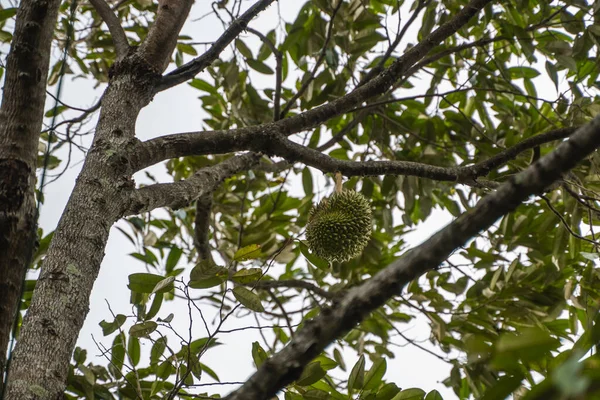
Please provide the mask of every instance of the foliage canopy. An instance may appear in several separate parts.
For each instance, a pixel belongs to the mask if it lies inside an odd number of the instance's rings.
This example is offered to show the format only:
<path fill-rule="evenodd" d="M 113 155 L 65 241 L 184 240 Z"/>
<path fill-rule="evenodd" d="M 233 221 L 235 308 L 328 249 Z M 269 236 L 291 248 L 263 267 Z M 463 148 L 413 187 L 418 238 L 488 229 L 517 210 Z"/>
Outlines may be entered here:
<path fill-rule="evenodd" d="M 256 317 L 255 326 L 263 326 L 263 341 L 248 341 L 248 355 L 258 367 L 287 344 L 299 329 L 325 307 L 334 306 L 345 292 L 377 274 L 408 250 L 406 235 L 443 211 L 457 217 L 554 148 L 558 143 L 600 113 L 598 53 L 600 38 L 600 4 L 582 0 L 539 1 L 516 0 L 493 2 L 408 69 L 391 89 L 320 125 L 288 136 L 301 150 L 284 154 L 264 145 L 259 163 L 227 178 L 213 193 L 176 207 L 127 217 L 118 227 L 135 249 L 130 256 L 144 263 L 148 272 L 130 274 L 128 284 L 135 315 L 114 314 L 114 320 L 100 322 L 104 334 L 112 339 L 107 363 L 90 362 L 85 350 L 76 348 L 69 375 L 68 398 L 197 398 L 218 392 L 201 384 L 222 379 L 202 359 L 206 352 L 219 352 L 226 319 Z M 280 397 L 287 399 L 442 399 L 440 392 L 396 386 L 386 361 L 403 355 L 396 344 L 418 345 L 453 367 L 444 383 L 460 398 L 593 398 L 600 395 L 600 363 L 595 348 L 600 336 L 597 223 L 600 216 L 600 159 L 595 152 L 539 196 L 533 197 L 458 250 L 437 269 L 433 265 L 312 361 Z M 331 102 L 366 84 L 407 51 L 451 19 L 470 2 L 461 0 L 315 0 L 304 3 L 292 20 L 283 17 L 267 29 L 252 22 L 204 72 L 186 83 L 195 89 L 204 114 L 202 130 L 226 131 L 279 121 Z M 308 251 L 303 238 L 311 206 L 332 192 L 332 172 L 339 169 L 349 177 L 343 186 L 369 198 L 374 219 L 372 237 L 362 255 L 347 262 L 331 264 Z M 92 5 L 63 3 L 55 33 L 58 48 L 67 47 L 67 66 L 61 58 L 51 66 L 48 85 L 56 85 L 64 75 L 107 84 L 117 56 L 111 35 Z M 72 146 L 72 135 L 83 135 L 99 105 L 83 111 L 61 104 L 47 111 L 46 118 L 59 117 L 54 136 L 42 132 L 42 143 L 52 148 L 47 169 L 64 168 L 61 147 Z M 132 47 L 144 42 L 158 6 L 146 0 L 111 3 Z M 214 148 L 197 155 L 168 159 L 165 170 L 178 182 L 193 177 L 198 171 L 235 158 L 236 147 Z M 202 31 L 196 36 L 179 36 L 172 62 L 178 68 L 203 52 Z M 225 0 L 213 3 L 210 19 L 218 15 L 225 28 L 246 9 L 246 2 Z M 403 332 L 420 318 L 429 321 L 430 337 L 410 338 Z M 42 234 L 32 269 L 40 268 L 53 234 Z M 0 10 L 3 27 L 0 37 L 9 42 L 14 8 Z M 194 320 L 193 336 L 173 329 L 173 319 Z M 185 305 L 180 315 L 163 315 L 161 305 L 172 300 Z M 27 309 L 36 281 L 28 281 L 21 307 Z M 360 355 L 354 366 L 343 362 L 349 351 Z M 383 160 L 402 162 L 392 165 L 374 165 Z M 157 182 L 148 172 L 147 183 Z"/>

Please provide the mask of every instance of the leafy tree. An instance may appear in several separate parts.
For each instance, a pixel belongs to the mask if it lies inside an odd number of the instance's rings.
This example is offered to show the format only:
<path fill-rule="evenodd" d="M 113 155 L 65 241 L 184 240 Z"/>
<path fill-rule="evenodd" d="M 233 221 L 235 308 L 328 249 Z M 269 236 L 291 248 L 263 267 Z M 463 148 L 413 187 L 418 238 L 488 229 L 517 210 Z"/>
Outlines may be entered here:
<path fill-rule="evenodd" d="M 213 2 L 213 9 L 227 29 L 202 53 L 201 38 L 179 34 L 193 6 L 190 0 L 92 2 L 23 0 L 18 8 L 2 8 L 0 38 L 10 42 L 0 117 L 0 367 L 7 371 L 2 388 L 5 399 L 122 398 L 207 398 L 213 394 L 205 379 L 220 380 L 203 358 L 207 351 L 217 351 L 225 320 L 249 314 L 270 330 L 269 343 L 247 343 L 257 372 L 226 397 L 230 399 L 268 399 L 279 393 L 284 399 L 441 399 L 439 392 L 397 386 L 386 373 L 387 359 L 402 355 L 392 345 L 404 337 L 403 331 L 417 317 L 429 319 L 435 353 L 453 366 L 445 383 L 461 398 L 594 398 L 599 395 L 600 362 L 595 349 L 600 338 L 596 224 L 600 214 L 597 148 L 600 144 L 598 61 L 600 4 L 579 0 L 542 1 L 442 0 L 315 0 L 304 3 L 295 19 L 261 31 L 252 21 L 275 0 Z M 122 219 L 130 226 L 121 231 L 137 249 L 131 256 L 146 263 L 149 272 L 130 274 L 128 285 L 136 314 L 99 322 L 105 334 L 113 339 L 106 364 L 92 364 L 75 344 L 88 310 L 89 296 L 100 267 L 111 226 Z M 348 179 L 343 185 L 368 197 L 373 213 L 373 235 L 361 256 L 344 263 L 329 263 L 310 252 L 303 239 L 310 208 L 326 194 L 336 171 Z M 81 173 L 56 230 L 49 234 L 36 230 L 36 165 L 43 185 L 46 171 L 62 164 L 56 149 L 71 145 L 93 113 L 100 113 Z M 182 83 L 197 89 L 205 115 L 203 131 L 167 135 L 143 142 L 135 138 L 137 116 L 156 94 Z M 100 101 L 88 110 L 74 109 L 56 99 L 52 108 L 43 110 L 47 86 L 60 86 L 65 76 L 83 77 L 107 86 Z M 454 221 L 421 245 L 408 249 L 404 240 L 413 226 L 427 219 L 435 208 L 454 215 Z M 133 174 L 163 161 L 174 181 L 136 185 Z M 204 328 L 197 337 L 173 330 L 171 320 L 186 318 Z M 164 302 L 179 298 L 187 305 L 179 316 L 159 313 Z M 17 341 L 8 368 L 5 361 L 11 330 Z M 351 350 L 360 355 L 356 365 L 345 365 L 344 355 Z M 38 280 L 24 280 L 26 269 L 40 269 Z M 50 62 L 52 40 L 64 56 Z M 141 342 L 151 343 L 150 355 L 141 353 Z M 53 122 L 40 136 L 44 115 Z M 303 196 L 291 189 L 301 181 Z M 177 334 L 182 344 L 167 339 Z"/>

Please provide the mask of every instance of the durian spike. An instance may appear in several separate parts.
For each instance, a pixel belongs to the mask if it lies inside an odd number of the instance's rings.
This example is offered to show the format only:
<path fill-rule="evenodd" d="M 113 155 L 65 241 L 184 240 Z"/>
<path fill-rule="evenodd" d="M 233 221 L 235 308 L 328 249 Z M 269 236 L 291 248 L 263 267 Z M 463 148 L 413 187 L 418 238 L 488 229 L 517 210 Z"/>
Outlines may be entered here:
<path fill-rule="evenodd" d="M 342 186 L 342 176 L 341 172 L 337 171 L 335 173 L 335 192 L 337 193 L 341 193 L 343 189 Z"/>

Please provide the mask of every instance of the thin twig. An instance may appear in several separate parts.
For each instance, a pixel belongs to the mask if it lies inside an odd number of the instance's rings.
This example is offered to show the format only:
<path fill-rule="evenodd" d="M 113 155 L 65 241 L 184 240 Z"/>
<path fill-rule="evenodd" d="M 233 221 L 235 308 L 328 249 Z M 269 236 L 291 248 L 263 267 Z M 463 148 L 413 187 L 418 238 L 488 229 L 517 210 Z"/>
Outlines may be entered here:
<path fill-rule="evenodd" d="M 117 60 L 123 59 L 128 53 L 130 48 L 126 34 L 121 25 L 119 20 L 105 0 L 89 0 L 101 18 L 106 24 L 110 32 L 111 33 L 117 56 Z"/>
<path fill-rule="evenodd" d="M 315 78 L 317 72 L 325 58 L 327 48 L 332 36 L 333 32 L 334 20 L 342 4 L 344 3 L 343 0 L 338 0 L 338 3 L 334 10 L 330 19 L 328 29 L 323 47 L 315 64 L 309 76 L 302 84 L 299 90 L 297 91 L 283 108 L 280 115 L 280 119 L 284 118 L 286 115 L 295 104 L 296 100 L 303 95 Z"/>

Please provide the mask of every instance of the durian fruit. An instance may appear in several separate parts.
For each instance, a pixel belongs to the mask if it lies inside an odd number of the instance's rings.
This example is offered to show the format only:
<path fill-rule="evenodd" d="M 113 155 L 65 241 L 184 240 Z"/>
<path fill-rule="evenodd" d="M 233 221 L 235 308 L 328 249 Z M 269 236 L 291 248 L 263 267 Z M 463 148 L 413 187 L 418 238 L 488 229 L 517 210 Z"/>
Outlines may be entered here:
<path fill-rule="evenodd" d="M 372 215 L 369 203 L 362 194 L 352 191 L 341 190 L 341 176 L 336 177 L 339 181 L 334 194 L 328 198 L 324 199 L 311 210 L 308 219 L 306 234 L 309 249 L 318 256 L 329 261 L 345 262 L 360 255 L 371 237 L 372 225 Z"/>

